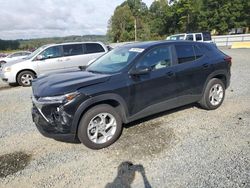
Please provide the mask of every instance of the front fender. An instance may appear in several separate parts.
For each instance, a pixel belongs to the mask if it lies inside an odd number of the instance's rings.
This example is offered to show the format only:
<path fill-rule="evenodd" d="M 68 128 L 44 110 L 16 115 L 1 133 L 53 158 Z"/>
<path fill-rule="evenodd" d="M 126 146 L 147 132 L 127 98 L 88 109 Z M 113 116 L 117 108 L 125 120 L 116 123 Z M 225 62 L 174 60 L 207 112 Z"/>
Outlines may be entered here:
<path fill-rule="evenodd" d="M 119 103 L 120 108 L 119 109 L 121 117 L 123 122 L 126 123 L 128 122 L 128 109 L 126 103 L 122 97 L 117 94 L 114 94 L 111 93 L 107 94 L 103 94 L 98 96 L 92 97 L 91 97 L 82 103 L 78 108 L 74 116 L 72 124 L 71 132 L 74 134 L 76 134 L 78 127 L 78 125 L 84 112 L 91 106 L 95 104 L 101 103 L 102 101 L 113 100 Z"/>

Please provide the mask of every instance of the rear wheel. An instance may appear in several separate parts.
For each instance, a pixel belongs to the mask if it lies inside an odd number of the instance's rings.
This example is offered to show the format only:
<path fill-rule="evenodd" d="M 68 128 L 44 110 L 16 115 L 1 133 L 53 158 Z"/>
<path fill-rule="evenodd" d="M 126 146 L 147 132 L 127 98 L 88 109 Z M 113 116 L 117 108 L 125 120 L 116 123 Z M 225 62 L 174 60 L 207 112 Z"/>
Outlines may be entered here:
<path fill-rule="evenodd" d="M 121 134 L 122 130 L 122 122 L 119 114 L 112 106 L 104 104 L 100 105 L 98 105 L 92 108 L 85 113 L 82 118 L 79 124 L 78 133 L 78 137 L 81 142 L 82 143 L 89 148 L 94 149 L 101 149 L 107 147 L 112 144 L 118 139 Z"/>
<path fill-rule="evenodd" d="M 222 103 L 224 99 L 225 95 L 225 87 L 224 83 L 220 80 L 216 78 L 214 78 L 210 80 L 207 85 L 201 101 L 199 102 L 202 108 L 209 110 L 213 110 L 218 108 Z"/>
<path fill-rule="evenodd" d="M 19 72 L 17 79 L 19 85 L 26 87 L 31 86 L 32 81 L 35 77 L 35 74 L 33 72 L 29 71 L 24 71 L 20 73 Z"/>

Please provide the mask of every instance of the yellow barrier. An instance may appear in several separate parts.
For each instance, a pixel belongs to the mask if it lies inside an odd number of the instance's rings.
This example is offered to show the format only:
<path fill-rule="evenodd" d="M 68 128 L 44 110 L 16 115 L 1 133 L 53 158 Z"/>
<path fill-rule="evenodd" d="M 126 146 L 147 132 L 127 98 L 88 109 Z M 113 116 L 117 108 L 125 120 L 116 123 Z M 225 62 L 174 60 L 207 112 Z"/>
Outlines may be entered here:
<path fill-rule="evenodd" d="M 231 47 L 231 49 L 244 48 L 250 48 L 250 42 L 234 42 Z"/>

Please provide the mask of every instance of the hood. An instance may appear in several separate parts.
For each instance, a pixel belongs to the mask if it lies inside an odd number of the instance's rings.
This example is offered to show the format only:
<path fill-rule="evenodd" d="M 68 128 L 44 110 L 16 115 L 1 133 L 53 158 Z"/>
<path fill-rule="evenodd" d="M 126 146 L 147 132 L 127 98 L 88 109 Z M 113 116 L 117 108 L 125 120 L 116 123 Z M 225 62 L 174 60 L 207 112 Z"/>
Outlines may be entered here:
<path fill-rule="evenodd" d="M 65 72 L 57 73 L 46 75 L 45 75 L 34 80 L 33 80 L 32 84 L 33 94 L 36 97 L 43 97 L 61 95 L 76 91 L 77 89 L 88 86 L 100 83 L 105 82 L 110 78 L 110 75 L 104 74 L 97 74 L 85 71 L 81 71 L 77 70 L 79 71 Z"/>

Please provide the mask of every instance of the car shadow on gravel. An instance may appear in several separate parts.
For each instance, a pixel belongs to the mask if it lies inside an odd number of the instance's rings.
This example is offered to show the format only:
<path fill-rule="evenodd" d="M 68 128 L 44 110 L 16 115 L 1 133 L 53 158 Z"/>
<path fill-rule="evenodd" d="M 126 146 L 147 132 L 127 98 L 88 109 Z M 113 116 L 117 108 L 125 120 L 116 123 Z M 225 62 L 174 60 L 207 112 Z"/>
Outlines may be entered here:
<path fill-rule="evenodd" d="M 181 107 L 175 108 L 174 109 L 165 111 L 151 115 L 146 117 L 132 122 L 125 125 L 124 124 L 124 128 L 130 128 L 139 124 L 154 120 L 155 119 L 165 116 L 170 115 L 179 111 L 185 110 L 191 108 L 195 107 L 200 108 L 202 108 L 196 103 L 191 103 L 193 104 L 189 104 Z"/>
<path fill-rule="evenodd" d="M 125 128 L 121 136 L 117 142 L 104 150 L 108 154 L 113 156 L 117 156 L 118 159 L 122 157 L 133 160 L 135 159 L 152 158 L 157 157 L 161 153 L 168 150 L 176 145 L 180 140 L 176 134 L 174 129 L 170 126 L 167 125 L 173 121 L 173 117 L 167 119 L 167 116 L 178 111 L 184 110 L 196 106 L 196 104 L 191 104 L 185 106 L 153 115 L 136 121 L 125 125 Z M 166 115 L 166 118 L 160 118 Z"/>
<path fill-rule="evenodd" d="M 0 87 L 0 91 L 5 90 L 9 90 L 14 88 L 18 88 L 21 86 L 17 85 L 1 85 Z"/>
<path fill-rule="evenodd" d="M 163 121 L 161 117 L 170 115 L 176 112 L 188 109 L 194 107 L 199 107 L 196 103 L 190 104 L 185 106 L 166 111 L 149 116 L 124 125 L 124 129 L 123 133 L 116 143 L 107 148 L 103 150 L 105 152 L 118 154 L 118 156 L 123 155 L 133 156 L 136 158 L 140 158 L 146 156 L 153 156 L 172 146 L 174 142 L 175 143 L 179 141 L 175 134 L 174 130 L 170 127 L 161 125 L 169 122 L 164 120 Z M 81 144 L 79 140 L 75 139 L 74 141 L 66 141 L 56 140 L 60 142 L 65 142 L 71 144 Z"/>

